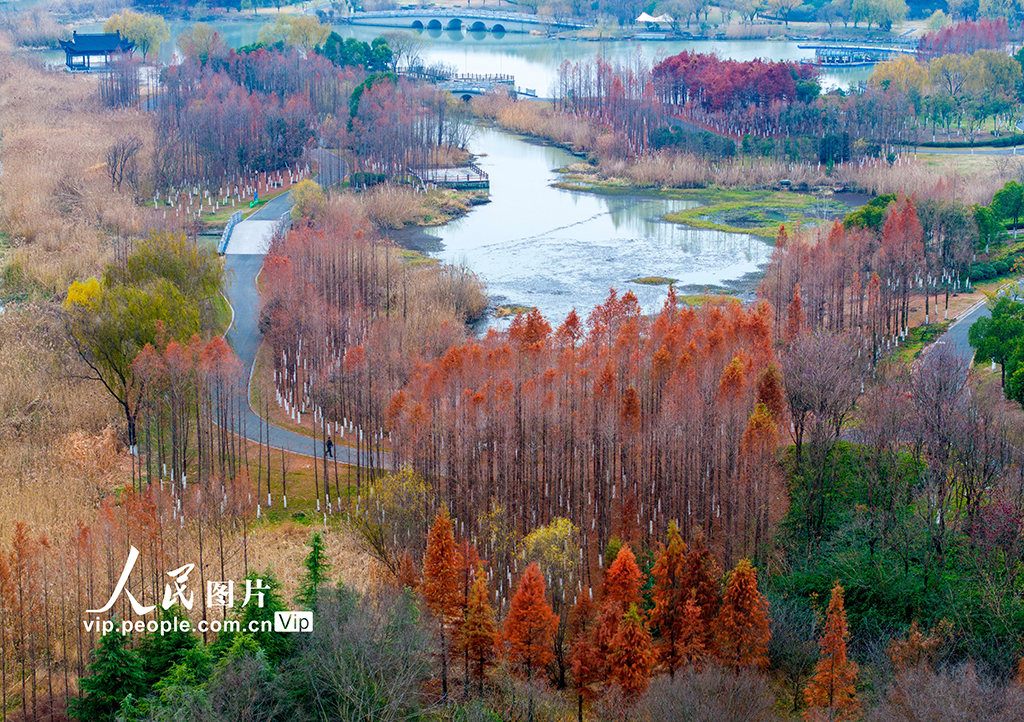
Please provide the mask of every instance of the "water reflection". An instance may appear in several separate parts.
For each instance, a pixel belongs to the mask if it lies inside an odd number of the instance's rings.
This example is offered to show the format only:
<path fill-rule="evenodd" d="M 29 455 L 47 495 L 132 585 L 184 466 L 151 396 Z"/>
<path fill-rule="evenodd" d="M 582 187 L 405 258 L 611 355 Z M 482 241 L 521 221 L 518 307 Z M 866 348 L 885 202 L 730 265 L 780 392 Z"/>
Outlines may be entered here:
<path fill-rule="evenodd" d="M 455 66 L 462 73 L 504 73 L 514 75 L 519 86 L 538 90 L 542 96 L 551 92 L 561 61 L 577 62 L 601 55 L 612 60 L 625 60 L 639 56 L 649 64 L 686 50 L 717 53 L 720 57 L 747 60 L 758 58 L 795 61 L 813 58 L 813 51 L 799 49 L 796 42 L 759 40 L 615 41 L 554 41 L 542 36 L 498 32 L 466 35 L 462 30 L 445 30 L 436 18 L 419 35 L 427 40 L 424 61 L 427 65 L 440 62 Z M 259 29 L 271 19 L 261 17 L 257 19 L 221 20 L 210 23 L 229 46 L 234 47 L 257 42 Z M 869 77 L 873 69 L 869 68 L 829 69 L 822 73 L 823 86 L 846 88 Z M 336 25 L 332 28 L 344 38 L 352 37 L 368 42 L 385 32 L 402 29 L 382 27 Z M 161 62 L 170 62 L 177 49 L 175 40 L 180 33 L 195 24 L 187 21 L 169 22 L 171 40 L 160 45 Z M 65 57 L 61 51 L 50 50 L 37 53 L 47 62 L 62 63 Z M 102 23 L 85 23 L 77 28 L 79 32 L 102 32 Z"/>
<path fill-rule="evenodd" d="M 655 311 L 664 300 L 668 288 L 631 283 L 631 279 L 656 276 L 678 279 L 677 287 L 726 287 L 748 274 L 757 273 L 772 251 L 761 239 L 749 235 L 694 229 L 661 221 L 663 214 L 697 206 L 698 202 L 654 199 L 635 196 L 602 196 L 553 188 L 548 184 L 557 176 L 551 170 L 576 160 L 561 149 L 535 145 L 493 129 L 479 130 L 470 147 L 485 155 L 479 164 L 491 175 L 491 203 L 446 226 L 427 230 L 439 243 L 433 255 L 448 262 L 465 264 L 484 278 L 490 293 L 504 303 L 539 307 L 553 322 L 559 322 L 573 307 L 584 313 L 605 299 L 611 287 L 635 292 L 646 311 Z"/>

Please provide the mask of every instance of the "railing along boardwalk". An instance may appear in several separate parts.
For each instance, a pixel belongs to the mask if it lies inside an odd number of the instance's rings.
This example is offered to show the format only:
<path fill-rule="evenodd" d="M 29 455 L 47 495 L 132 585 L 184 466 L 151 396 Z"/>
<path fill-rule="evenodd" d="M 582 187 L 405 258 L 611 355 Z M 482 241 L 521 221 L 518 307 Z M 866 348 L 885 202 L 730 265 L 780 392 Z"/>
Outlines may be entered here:
<path fill-rule="evenodd" d="M 445 168 L 421 169 L 410 168 L 409 173 L 417 177 L 423 184 L 462 190 L 482 190 L 489 189 L 489 175 L 473 162 L 466 166 Z"/>

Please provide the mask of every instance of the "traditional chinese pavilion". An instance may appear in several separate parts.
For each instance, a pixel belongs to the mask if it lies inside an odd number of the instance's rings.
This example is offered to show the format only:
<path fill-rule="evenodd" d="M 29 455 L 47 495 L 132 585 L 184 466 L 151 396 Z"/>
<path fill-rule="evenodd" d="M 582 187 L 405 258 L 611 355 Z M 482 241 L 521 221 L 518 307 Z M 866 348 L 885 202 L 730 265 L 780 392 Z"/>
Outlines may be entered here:
<path fill-rule="evenodd" d="M 120 31 L 113 33 L 91 34 L 79 34 L 75 32 L 71 41 L 60 41 L 61 46 L 66 52 L 66 67 L 70 70 L 91 70 L 91 58 L 102 56 L 105 63 L 109 61 L 110 56 L 117 53 L 131 53 L 134 49 L 134 43 L 121 37 Z"/>

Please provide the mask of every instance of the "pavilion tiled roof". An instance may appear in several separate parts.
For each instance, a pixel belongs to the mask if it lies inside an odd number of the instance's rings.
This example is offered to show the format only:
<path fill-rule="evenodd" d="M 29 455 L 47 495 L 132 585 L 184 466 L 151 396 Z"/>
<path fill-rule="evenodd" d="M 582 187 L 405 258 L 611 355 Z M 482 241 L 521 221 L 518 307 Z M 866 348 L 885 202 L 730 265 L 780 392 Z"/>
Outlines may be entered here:
<path fill-rule="evenodd" d="M 119 31 L 115 33 L 87 34 L 79 34 L 75 32 L 71 41 L 60 41 L 61 47 L 72 54 L 88 54 L 92 55 L 105 54 L 111 54 L 118 51 L 127 52 L 134 48 L 134 43 L 121 37 Z"/>

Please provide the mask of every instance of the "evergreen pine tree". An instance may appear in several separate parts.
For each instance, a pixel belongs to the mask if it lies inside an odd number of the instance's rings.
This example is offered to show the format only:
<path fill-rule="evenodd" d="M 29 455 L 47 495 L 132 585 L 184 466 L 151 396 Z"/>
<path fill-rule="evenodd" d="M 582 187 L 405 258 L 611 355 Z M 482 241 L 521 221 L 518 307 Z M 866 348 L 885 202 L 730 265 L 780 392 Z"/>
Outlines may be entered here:
<path fill-rule="evenodd" d="M 260 608 L 255 592 L 249 602 L 243 606 L 237 617 L 240 623 L 240 629 L 243 634 L 248 634 L 263 651 L 269 664 L 274 667 L 289 658 L 295 651 L 295 636 L 274 631 L 275 612 L 288 611 L 279 595 L 280 583 L 269 569 L 262 572 L 251 572 L 246 579 L 251 581 L 254 589 L 258 579 L 262 580 L 263 586 L 268 588 L 263 590 L 263 604 Z M 221 632 L 213 647 L 214 657 L 222 657 L 230 649 L 240 634 L 230 631 Z"/>
<path fill-rule="evenodd" d="M 193 634 L 181 630 L 180 622 L 187 619 L 178 606 L 174 606 L 169 610 L 159 609 L 160 622 L 167 621 L 172 624 L 172 631 L 162 635 L 159 630 L 146 635 L 138 646 L 137 653 L 142 660 L 143 680 L 147 688 L 151 688 L 167 674 L 173 666 L 182 662 L 190 650 L 197 646 L 198 640 Z M 178 628 L 173 628 L 175 618 L 179 620 Z"/>
<path fill-rule="evenodd" d="M 308 544 L 310 551 L 303 563 L 306 570 L 300 583 L 296 597 L 296 601 L 306 609 L 315 611 L 319 589 L 327 580 L 331 565 L 326 555 L 325 544 L 322 533 L 318 531 L 313 534 Z"/>
<path fill-rule="evenodd" d="M 117 630 L 102 635 L 94 660 L 89 667 L 91 674 L 80 680 L 81 698 L 71 700 L 69 710 L 72 716 L 83 722 L 111 722 L 126 697 L 138 698 L 145 693 L 142 662 L 138 655 L 127 647 L 127 637 Z M 119 622 L 115 618 L 115 629 L 120 627 Z"/>

